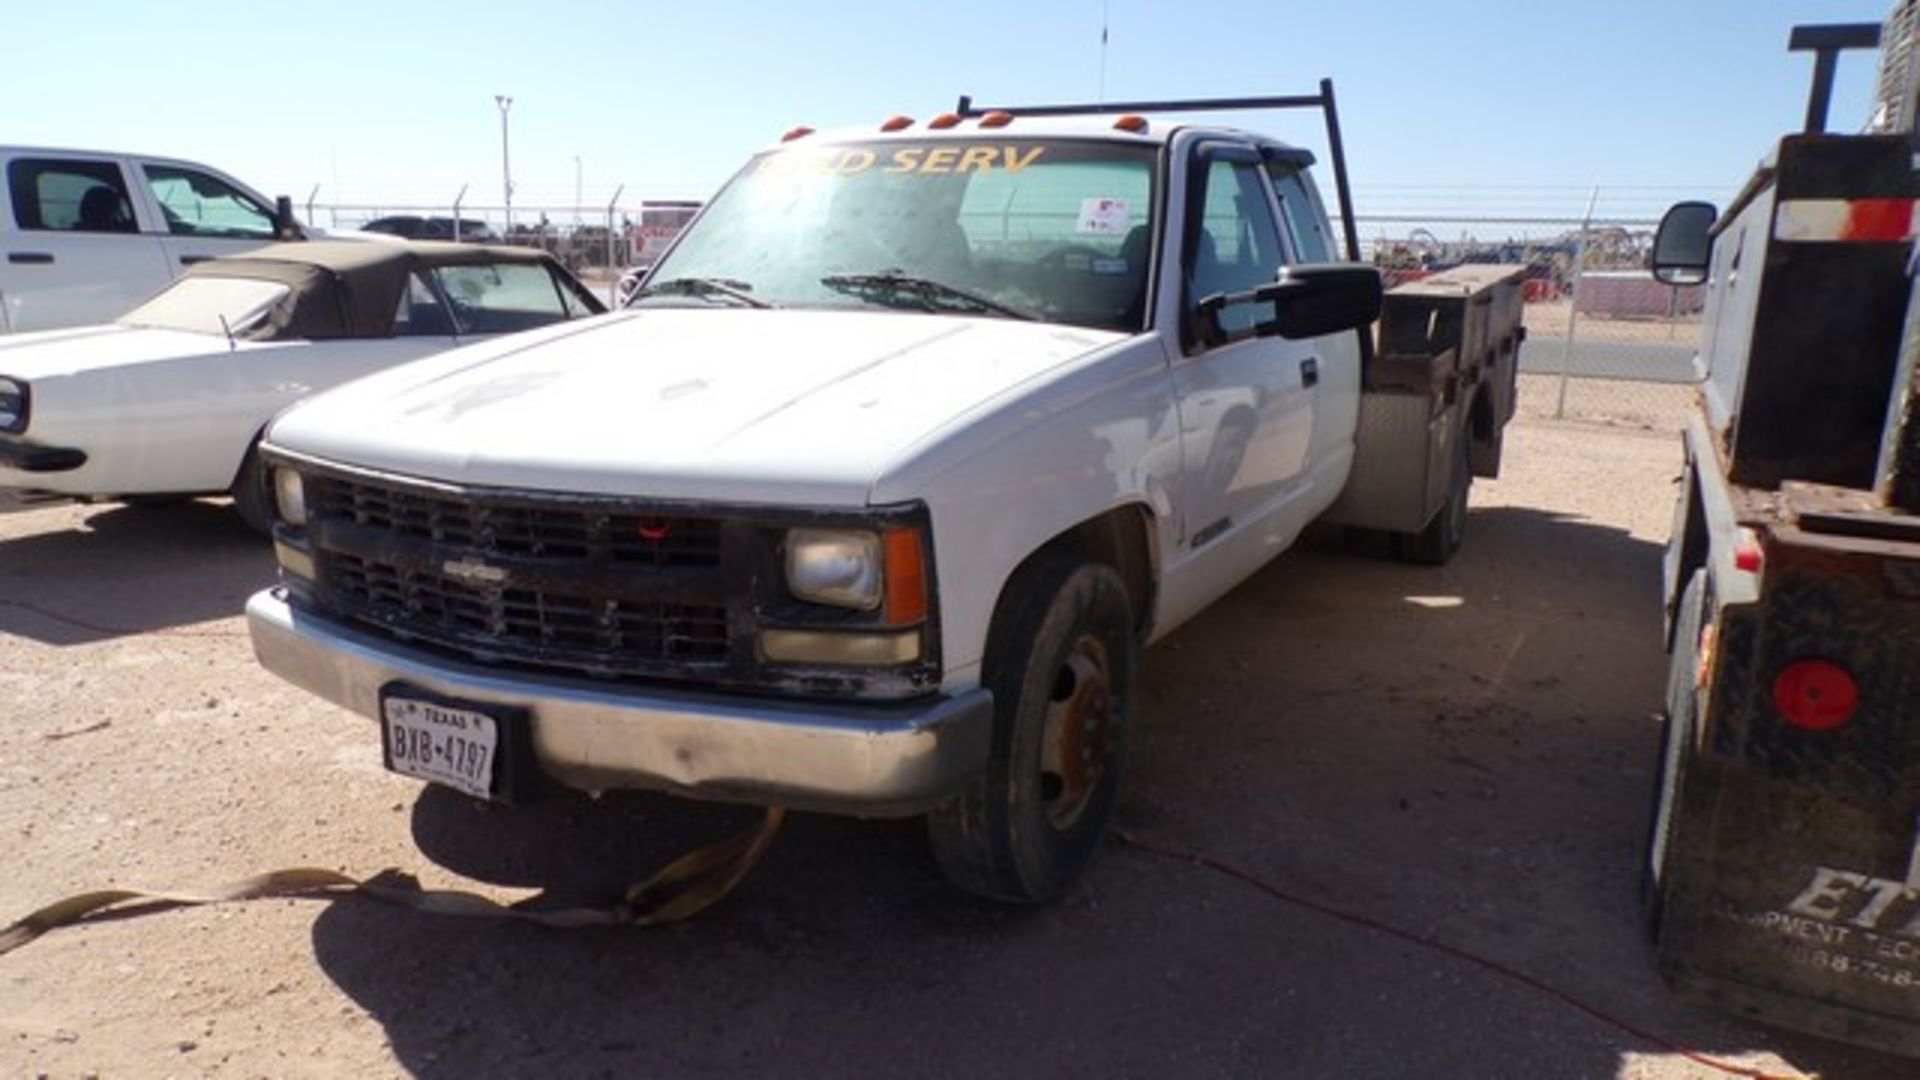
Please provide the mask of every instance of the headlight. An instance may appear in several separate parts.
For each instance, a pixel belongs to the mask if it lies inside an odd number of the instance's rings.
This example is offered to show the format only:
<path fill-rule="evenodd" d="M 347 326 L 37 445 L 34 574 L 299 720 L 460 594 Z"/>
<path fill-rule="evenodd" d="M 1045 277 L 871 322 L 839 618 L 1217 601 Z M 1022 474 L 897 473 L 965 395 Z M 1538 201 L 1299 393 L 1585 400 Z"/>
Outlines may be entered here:
<path fill-rule="evenodd" d="M 308 513 L 304 493 L 304 485 L 301 475 L 292 469 L 280 468 L 273 472 L 275 500 L 280 519 L 289 526 L 302 527 L 308 523 Z"/>
<path fill-rule="evenodd" d="M 873 610 L 879 606 L 882 590 L 881 544 L 878 535 L 871 532 L 801 528 L 788 532 L 786 547 L 786 573 L 789 590 L 801 600 L 861 610 Z"/>
<path fill-rule="evenodd" d="M 0 432 L 18 434 L 26 429 L 28 417 L 27 385 L 14 379 L 0 377 Z"/>

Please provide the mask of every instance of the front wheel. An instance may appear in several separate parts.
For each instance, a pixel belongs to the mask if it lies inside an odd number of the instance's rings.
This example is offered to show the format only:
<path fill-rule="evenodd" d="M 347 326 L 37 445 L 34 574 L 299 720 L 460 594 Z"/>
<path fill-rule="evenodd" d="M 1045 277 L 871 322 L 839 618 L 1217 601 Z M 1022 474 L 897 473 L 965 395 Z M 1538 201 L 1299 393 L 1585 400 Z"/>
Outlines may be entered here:
<path fill-rule="evenodd" d="M 235 512 L 250 529 L 262 535 L 272 536 L 272 498 L 264 468 L 258 453 L 259 444 L 257 439 L 249 448 L 243 459 L 230 492 Z"/>
<path fill-rule="evenodd" d="M 986 771 L 928 817 L 930 842 L 943 873 L 957 887 L 983 897 L 1019 903 L 1043 903 L 1056 897 L 1081 873 L 1099 844 L 1116 798 L 1124 756 L 1138 646 L 1127 588 L 1113 568 L 1050 552 L 1028 563 L 1009 581 L 990 631 L 984 678 L 994 697 L 993 751 Z"/>

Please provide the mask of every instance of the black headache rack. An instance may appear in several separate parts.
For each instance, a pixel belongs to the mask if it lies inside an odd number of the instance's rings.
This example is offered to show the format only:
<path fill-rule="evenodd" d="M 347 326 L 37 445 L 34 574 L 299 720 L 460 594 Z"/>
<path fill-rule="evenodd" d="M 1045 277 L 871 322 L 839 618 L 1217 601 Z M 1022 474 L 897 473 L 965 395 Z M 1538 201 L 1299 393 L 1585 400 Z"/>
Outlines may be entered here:
<path fill-rule="evenodd" d="M 1343 233 L 1350 261 L 1361 262 L 1357 231 L 1332 79 L 1322 78 L 1318 94 L 1310 95 L 1059 104 L 1031 106 L 975 106 L 970 95 L 961 95 L 955 111 L 961 118 L 976 119 L 992 112 L 1003 112 L 1019 117 L 1047 117 L 1147 113 L 1178 113 L 1265 110 L 1320 109 L 1325 121 Z"/>

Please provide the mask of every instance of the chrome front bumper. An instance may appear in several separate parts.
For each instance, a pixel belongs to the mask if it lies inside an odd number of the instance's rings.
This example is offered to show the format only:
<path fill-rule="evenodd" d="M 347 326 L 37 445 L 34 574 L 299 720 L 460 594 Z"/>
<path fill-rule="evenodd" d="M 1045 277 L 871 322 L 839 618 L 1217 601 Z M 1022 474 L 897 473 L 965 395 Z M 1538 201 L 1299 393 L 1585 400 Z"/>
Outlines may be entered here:
<path fill-rule="evenodd" d="M 415 650 L 290 606 L 279 588 L 255 593 L 245 609 L 256 656 L 268 670 L 311 693 L 370 718 L 378 718 L 381 688 L 397 682 L 460 701 L 524 710 L 530 716 L 532 749 L 544 774 L 566 786 L 591 791 L 624 788 L 663 789 L 703 798 L 761 803 L 866 816 L 903 816 L 924 810 L 948 796 L 986 766 L 991 742 L 992 695 L 984 689 L 897 706 L 688 693 L 490 669 Z"/>

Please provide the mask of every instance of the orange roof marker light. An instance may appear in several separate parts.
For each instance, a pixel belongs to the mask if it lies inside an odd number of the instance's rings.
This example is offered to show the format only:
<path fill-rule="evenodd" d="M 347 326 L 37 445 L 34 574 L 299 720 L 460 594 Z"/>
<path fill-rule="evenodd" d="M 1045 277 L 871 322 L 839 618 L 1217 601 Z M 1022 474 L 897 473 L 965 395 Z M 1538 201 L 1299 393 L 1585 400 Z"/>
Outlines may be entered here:
<path fill-rule="evenodd" d="M 1144 117 L 1132 114 L 1119 116 L 1112 125 L 1114 129 L 1138 134 L 1145 133 L 1148 127 L 1148 122 Z"/>
<path fill-rule="evenodd" d="M 911 126 L 914 122 L 913 118 L 903 115 L 895 114 L 880 125 L 881 132 L 895 132 Z"/>
<path fill-rule="evenodd" d="M 948 112 L 939 114 L 930 120 L 927 126 L 931 129 L 942 130 L 954 127 L 960 122 L 961 118 L 957 113 Z"/>
<path fill-rule="evenodd" d="M 781 138 L 781 142 L 789 142 L 813 134 L 815 129 L 803 125 L 790 128 Z"/>
<path fill-rule="evenodd" d="M 999 128 L 1007 126 L 1014 118 L 1012 113 L 1000 110 L 986 112 L 980 119 L 979 124 L 980 128 Z"/>

